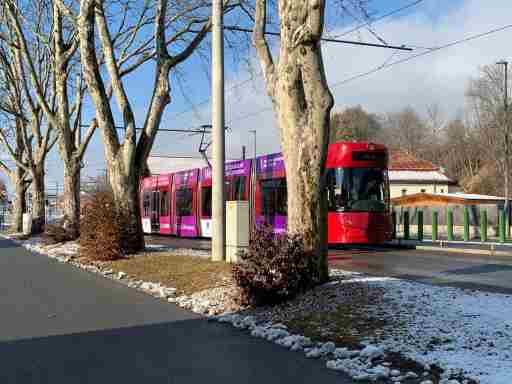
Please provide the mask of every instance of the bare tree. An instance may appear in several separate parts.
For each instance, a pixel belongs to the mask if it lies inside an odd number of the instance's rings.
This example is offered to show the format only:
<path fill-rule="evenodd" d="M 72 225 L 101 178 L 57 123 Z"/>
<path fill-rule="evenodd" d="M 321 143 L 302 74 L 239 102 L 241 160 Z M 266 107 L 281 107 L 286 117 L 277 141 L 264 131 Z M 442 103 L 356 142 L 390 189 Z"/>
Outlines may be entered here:
<path fill-rule="evenodd" d="M 473 121 L 480 131 L 483 142 L 487 143 L 487 148 L 492 149 L 485 152 L 492 160 L 497 168 L 503 176 L 503 186 L 505 198 L 507 199 L 507 207 L 510 194 L 510 178 L 511 164 L 510 157 L 512 154 L 512 124 L 510 124 L 510 117 L 506 112 L 503 101 L 505 81 L 503 69 L 498 65 L 490 65 L 482 67 L 479 77 L 471 80 L 467 91 L 467 96 L 471 105 Z M 505 85 L 510 89 L 510 84 Z"/>
<path fill-rule="evenodd" d="M 275 62 L 265 36 L 267 17 L 267 0 L 257 0 L 253 36 L 253 40 L 262 68 L 268 93 L 272 101 L 275 114 L 281 133 L 281 144 L 285 162 L 288 193 L 288 231 L 293 234 L 299 234 L 303 237 L 305 249 L 311 256 L 317 267 L 318 278 L 321 282 L 328 278 L 327 255 L 327 203 L 325 194 L 326 176 L 324 167 L 327 155 L 329 135 L 330 115 L 333 104 L 333 98 L 327 84 L 321 50 L 321 39 L 324 27 L 325 0 L 306 1 L 278 0 L 278 7 L 281 38 L 278 63 Z"/>
<path fill-rule="evenodd" d="M 478 173 L 482 164 L 482 157 L 481 155 L 482 149 L 479 143 L 479 138 L 477 132 L 466 122 L 461 117 L 448 122 L 445 129 L 445 137 L 441 147 L 443 154 L 442 161 L 448 172 L 451 177 L 459 181 L 463 187 L 472 181 Z"/>
<path fill-rule="evenodd" d="M 408 152 L 409 153 L 418 153 L 425 142 L 426 131 L 424 122 L 415 110 L 411 107 L 407 107 L 398 112 L 388 113 L 385 118 L 385 128 L 387 139 L 388 137 L 386 144 L 393 148 Z"/>
<path fill-rule="evenodd" d="M 79 191 L 81 163 L 87 147 L 96 127 L 96 120 L 92 122 L 86 132 L 82 142 L 81 138 L 80 119 L 83 97 L 83 88 L 80 72 L 72 67 L 72 60 L 76 59 L 78 47 L 77 33 L 72 23 L 65 23 L 63 14 L 57 3 L 38 0 L 33 3 L 41 26 L 34 31 L 30 8 L 23 13 L 14 0 L 6 0 L 6 8 L 18 46 L 19 54 L 23 59 L 22 66 L 26 68 L 25 76 L 29 78 L 35 101 L 50 125 L 56 130 L 60 155 L 64 165 L 64 212 L 66 219 L 65 225 L 68 231 L 78 237 L 79 232 L 80 206 L 80 195 Z M 42 76 L 47 74 L 39 72 L 35 64 L 37 51 L 31 50 L 29 46 L 29 41 L 34 41 L 46 49 L 46 60 L 50 69 L 51 92 L 46 92 L 41 85 L 44 80 Z M 75 92 L 70 92 L 75 84 Z"/>
<path fill-rule="evenodd" d="M 26 167 L 22 167 L 14 163 L 14 165 L 10 166 L 4 161 L 0 161 L 0 170 L 9 178 L 11 183 L 14 188 L 15 196 L 12 210 L 13 212 L 13 224 L 12 229 L 16 232 L 22 232 L 23 228 L 23 215 L 26 211 L 26 193 L 27 189 L 30 185 L 30 180 L 27 180 L 27 174 Z M 22 138 L 21 126 L 18 126 L 14 133 L 14 139 L 15 143 L 13 147 L 14 153 L 17 158 L 23 161 L 24 157 L 24 146 Z M 10 135 L 4 134 L 1 135 L 6 138 Z M 9 119 L 2 119 L 4 122 Z"/>
<path fill-rule="evenodd" d="M 46 157 L 56 141 L 51 124 L 47 123 L 29 84 L 30 80 L 26 76 L 27 66 L 22 57 L 21 46 L 25 44 L 27 49 L 35 59 L 32 63 L 36 72 L 41 74 L 41 81 L 38 85 L 44 93 L 51 93 L 51 67 L 47 60 L 47 50 L 36 40 L 28 42 L 20 40 L 15 33 L 15 27 L 11 18 L 7 17 L 13 4 L 5 1 L 2 5 L 2 22 L 0 28 L 0 69 L 2 81 L 2 91 L 10 97 L 0 99 L 0 110 L 9 116 L 15 128 L 16 138 L 15 147 L 8 139 L 5 130 L 0 130 L 0 141 L 15 164 L 28 174 L 31 180 L 31 196 L 33 224 L 32 229 L 33 234 L 43 231 L 45 219 L 45 163 Z M 42 26 L 37 16 L 35 16 L 34 30 L 38 32 Z M 18 145 L 20 141 L 23 145 L 23 149 Z"/>
<path fill-rule="evenodd" d="M 438 165 L 443 156 L 442 143 L 445 131 L 445 121 L 441 107 L 438 103 L 434 103 L 426 107 L 426 118 L 424 124 L 426 129 L 425 134 L 424 147 L 421 155 L 424 159 L 432 162 Z"/>
<path fill-rule="evenodd" d="M 375 140 L 380 132 L 381 128 L 381 125 L 376 115 L 370 114 L 364 110 L 361 106 L 356 106 L 347 108 L 341 112 L 334 112 L 331 117 L 330 136 L 330 142 L 333 143 L 339 141 L 368 141 Z"/>
<path fill-rule="evenodd" d="M 164 109 L 170 101 L 170 71 L 189 58 L 203 41 L 211 26 L 210 13 L 210 3 L 205 0 L 195 0 L 187 2 L 162 0 L 145 2 L 135 9 L 128 0 L 125 8 L 139 12 L 139 16 L 128 15 L 125 22 L 130 24 L 125 33 L 114 34 L 108 19 L 109 3 L 95 0 L 81 0 L 79 14 L 76 18 L 84 77 L 93 103 L 96 108 L 96 118 L 98 126 L 102 133 L 109 178 L 116 203 L 126 219 L 127 224 L 124 247 L 129 252 L 135 252 L 145 247 L 140 218 L 138 193 L 139 179 L 155 139 Z M 150 59 L 154 60 L 156 66 L 153 87 L 153 93 L 140 135 L 136 134 L 135 115 L 122 78 Z M 122 125 L 125 131 L 124 138 L 119 138 L 110 101 L 110 95 L 114 96 L 123 119 Z M 103 58 L 110 81 L 108 88 L 100 70 L 101 61 L 99 57 Z M 143 33 L 143 26 L 154 26 L 154 31 L 149 37 Z M 59 0 L 59 6 L 73 18 L 72 10 Z M 119 39 L 127 44 L 119 44 Z M 133 25 L 128 22 L 135 19 Z M 228 12 L 232 6 L 227 6 Z M 172 14 L 167 12 L 172 8 Z M 148 17 L 152 12 L 154 16 Z"/>

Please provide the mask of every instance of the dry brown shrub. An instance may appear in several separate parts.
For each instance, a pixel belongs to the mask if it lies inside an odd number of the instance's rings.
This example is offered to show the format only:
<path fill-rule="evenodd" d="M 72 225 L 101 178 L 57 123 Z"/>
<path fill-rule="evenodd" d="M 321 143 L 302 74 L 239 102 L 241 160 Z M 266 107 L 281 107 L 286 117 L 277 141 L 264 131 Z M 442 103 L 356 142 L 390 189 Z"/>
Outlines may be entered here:
<path fill-rule="evenodd" d="M 275 234 L 272 227 L 264 224 L 253 233 L 247 250 L 239 255 L 239 262 L 233 265 L 232 276 L 236 285 L 240 290 L 240 300 L 242 305 L 252 305 L 256 306 L 277 304 L 292 298 L 312 287 L 316 284 L 314 267 L 308 254 L 304 251 L 303 242 L 300 236 L 284 234 Z"/>
<path fill-rule="evenodd" d="M 79 236 L 77 231 L 72 228 L 66 227 L 66 217 L 64 219 L 54 224 L 47 224 L 45 227 L 45 231 L 42 236 L 44 243 L 49 245 L 54 244 L 72 241 L 77 239 Z"/>
<path fill-rule="evenodd" d="M 122 238 L 123 227 L 114 201 L 113 194 L 109 191 L 99 191 L 94 194 L 88 203 L 82 208 L 81 215 L 81 227 L 80 240 L 81 256 L 85 257 L 91 260 L 102 261 L 110 261 L 119 259 L 123 257 Z"/>

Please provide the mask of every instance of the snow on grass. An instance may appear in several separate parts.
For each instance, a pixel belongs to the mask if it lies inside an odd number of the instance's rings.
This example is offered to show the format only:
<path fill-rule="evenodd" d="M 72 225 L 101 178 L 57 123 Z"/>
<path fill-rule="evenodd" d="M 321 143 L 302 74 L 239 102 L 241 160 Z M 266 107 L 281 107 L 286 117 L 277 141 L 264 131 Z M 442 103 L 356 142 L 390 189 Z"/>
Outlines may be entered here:
<path fill-rule="evenodd" d="M 465 290 L 448 287 L 440 287 L 394 279 L 375 280 L 356 274 L 335 271 L 334 275 L 346 277 L 340 283 L 340 290 L 346 284 L 363 281 L 371 285 L 375 285 L 384 289 L 384 294 L 381 307 L 371 309 L 382 318 L 395 319 L 378 335 L 367 337 L 365 341 L 372 344 L 377 344 L 388 351 L 395 351 L 424 364 L 435 364 L 449 372 L 463 372 L 464 376 L 477 379 L 483 384 L 512 384 L 512 297 L 507 295 Z"/>

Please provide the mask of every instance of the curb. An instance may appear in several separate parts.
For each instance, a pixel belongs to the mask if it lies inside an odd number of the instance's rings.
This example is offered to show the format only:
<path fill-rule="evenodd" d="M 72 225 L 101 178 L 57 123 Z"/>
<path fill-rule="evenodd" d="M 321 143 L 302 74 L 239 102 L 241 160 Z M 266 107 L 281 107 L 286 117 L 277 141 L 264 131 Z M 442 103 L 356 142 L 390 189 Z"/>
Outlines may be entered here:
<path fill-rule="evenodd" d="M 449 248 L 430 246 L 417 246 L 414 248 L 418 250 L 431 251 L 438 251 L 452 253 L 462 253 L 478 255 L 497 256 L 501 256 L 512 257 L 512 252 L 503 251 L 499 251 L 491 249 L 487 250 L 488 249 L 482 249 L 460 248 Z"/>
<path fill-rule="evenodd" d="M 443 242 L 439 243 L 442 245 L 421 245 L 417 242 L 413 240 L 406 240 L 401 239 L 395 240 L 390 244 L 399 248 L 406 249 L 406 248 L 419 250 L 430 251 L 436 251 L 452 253 L 461 253 L 477 255 L 495 256 L 499 256 L 512 257 L 512 247 L 510 251 L 497 250 L 495 248 L 494 250 L 495 244 L 491 243 L 487 244 L 488 248 L 469 248 L 447 247 L 442 246 Z M 446 243 L 449 244 L 458 244 L 456 243 Z"/>

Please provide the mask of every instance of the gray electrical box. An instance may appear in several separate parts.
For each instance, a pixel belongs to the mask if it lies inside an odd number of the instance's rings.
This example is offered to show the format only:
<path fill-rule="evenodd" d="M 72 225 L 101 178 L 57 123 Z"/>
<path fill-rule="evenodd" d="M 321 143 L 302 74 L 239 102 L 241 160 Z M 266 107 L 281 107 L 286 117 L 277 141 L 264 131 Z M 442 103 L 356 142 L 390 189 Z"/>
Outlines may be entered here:
<path fill-rule="evenodd" d="M 24 234 L 27 235 L 31 234 L 32 230 L 32 215 L 29 213 L 24 213 L 22 217 L 23 231 Z"/>
<path fill-rule="evenodd" d="M 246 250 L 249 244 L 249 231 L 250 227 L 249 222 L 249 201 L 226 201 L 226 261 L 232 263 L 238 262 L 238 253 Z"/>

